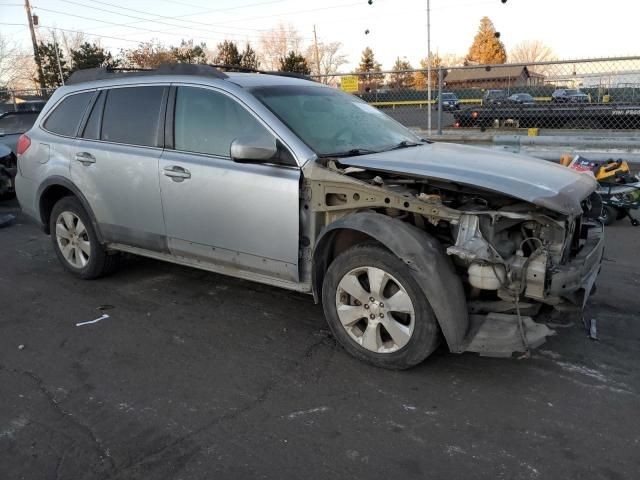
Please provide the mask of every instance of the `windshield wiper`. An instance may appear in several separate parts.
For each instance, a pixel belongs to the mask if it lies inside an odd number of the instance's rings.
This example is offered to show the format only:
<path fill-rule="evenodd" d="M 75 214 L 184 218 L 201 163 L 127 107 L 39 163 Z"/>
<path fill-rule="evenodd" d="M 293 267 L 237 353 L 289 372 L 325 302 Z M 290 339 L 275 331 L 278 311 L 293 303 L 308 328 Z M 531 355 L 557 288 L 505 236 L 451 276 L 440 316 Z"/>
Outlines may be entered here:
<path fill-rule="evenodd" d="M 399 149 L 424 145 L 424 143 L 414 142 L 404 140 L 400 142 L 399 143 L 380 151 L 384 152 Z"/>
<path fill-rule="evenodd" d="M 356 148 L 346 151 L 319 155 L 319 158 L 334 157 L 346 157 L 362 155 L 376 153 L 379 151 L 362 148 Z"/>

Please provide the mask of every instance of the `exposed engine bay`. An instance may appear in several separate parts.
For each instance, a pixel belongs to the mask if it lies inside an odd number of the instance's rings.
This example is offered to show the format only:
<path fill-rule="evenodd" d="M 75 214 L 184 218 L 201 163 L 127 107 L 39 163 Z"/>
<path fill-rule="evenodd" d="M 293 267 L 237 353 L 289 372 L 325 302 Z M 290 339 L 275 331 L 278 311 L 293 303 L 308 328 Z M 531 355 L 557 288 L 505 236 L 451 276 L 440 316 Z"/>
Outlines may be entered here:
<path fill-rule="evenodd" d="M 582 201 L 583 215 L 566 215 L 499 193 L 436 179 L 411 177 L 405 174 L 388 173 L 356 167 L 345 167 L 334 161 L 328 161 L 322 183 L 310 183 L 315 197 L 324 201 L 314 205 L 314 210 L 326 212 L 326 223 L 357 209 L 367 208 L 410 223 L 438 239 L 453 261 L 465 287 L 470 307 L 486 311 L 481 304 L 493 304 L 492 312 L 500 309 L 500 302 L 511 305 L 521 302 L 523 307 L 537 312 L 541 304 L 557 306 L 569 302 L 582 308 L 592 288 L 600 261 L 600 254 L 590 256 L 594 241 L 600 241 L 601 227 L 598 219 L 601 207 L 597 193 Z M 343 183 L 350 180 L 348 187 Z"/>

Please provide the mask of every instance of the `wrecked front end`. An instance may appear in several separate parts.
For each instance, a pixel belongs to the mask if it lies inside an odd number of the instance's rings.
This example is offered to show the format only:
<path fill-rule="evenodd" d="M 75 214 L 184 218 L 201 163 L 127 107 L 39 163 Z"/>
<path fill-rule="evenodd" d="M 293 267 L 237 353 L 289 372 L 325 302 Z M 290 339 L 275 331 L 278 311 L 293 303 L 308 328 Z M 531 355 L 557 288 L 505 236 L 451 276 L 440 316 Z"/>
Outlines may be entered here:
<path fill-rule="evenodd" d="M 16 157 L 10 149 L 4 145 L 0 143 L 0 196 L 12 194 L 15 192 L 14 179 L 17 172 L 17 168 Z"/>
<path fill-rule="evenodd" d="M 439 241 L 454 265 L 464 287 L 469 315 L 469 329 L 464 344 L 459 349 L 497 356 L 506 355 L 538 346 L 553 331 L 532 319 L 542 314 L 552 319 L 554 313 L 582 310 L 594 286 L 602 258 L 604 237 L 602 224 L 599 220 L 601 205 L 598 195 L 592 192 L 580 201 L 580 210 L 563 213 L 502 193 L 446 180 L 369 168 L 348 166 L 331 160 L 325 166 L 308 166 L 304 176 L 316 180 L 308 182 L 309 196 L 314 199 L 313 209 L 325 215 L 322 222 L 325 226 L 346 215 L 363 210 L 372 211 L 409 223 Z"/>

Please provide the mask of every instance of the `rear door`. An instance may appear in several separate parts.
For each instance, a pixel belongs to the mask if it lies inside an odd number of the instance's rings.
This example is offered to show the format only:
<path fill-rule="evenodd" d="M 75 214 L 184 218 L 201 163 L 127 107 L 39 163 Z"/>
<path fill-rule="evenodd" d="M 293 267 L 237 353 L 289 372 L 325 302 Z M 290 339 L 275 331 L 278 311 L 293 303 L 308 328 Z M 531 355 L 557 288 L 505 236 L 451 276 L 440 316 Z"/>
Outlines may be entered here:
<path fill-rule="evenodd" d="M 169 85 L 140 85 L 106 89 L 100 91 L 79 137 L 75 142 L 71 160 L 71 177 L 86 197 L 94 213 L 106 240 L 157 251 L 167 251 L 158 177 L 158 164 L 164 140 L 164 117 Z"/>
<path fill-rule="evenodd" d="M 236 163 L 230 159 L 230 144 L 236 138 L 242 136 L 276 135 L 249 110 L 235 98 L 220 90 L 187 86 L 177 86 L 170 100 L 167 114 L 173 118 L 174 130 L 167 138 L 167 147 L 161 156 L 159 174 L 166 229 L 170 248 L 175 255 L 211 262 L 229 268 L 231 273 L 242 270 L 290 281 L 298 281 L 299 219 L 299 191 L 300 171 L 290 154 L 290 161 L 267 164 Z"/>

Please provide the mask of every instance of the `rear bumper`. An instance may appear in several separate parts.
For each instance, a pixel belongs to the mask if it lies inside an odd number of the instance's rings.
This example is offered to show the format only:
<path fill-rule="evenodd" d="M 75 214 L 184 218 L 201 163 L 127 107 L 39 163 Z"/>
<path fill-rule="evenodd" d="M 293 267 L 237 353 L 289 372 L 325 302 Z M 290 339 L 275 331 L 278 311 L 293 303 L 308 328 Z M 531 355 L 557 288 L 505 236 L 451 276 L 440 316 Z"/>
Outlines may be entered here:
<path fill-rule="evenodd" d="M 555 267 L 551 273 L 549 295 L 567 298 L 574 303 L 585 305 L 600 270 L 604 249 L 604 226 L 599 222 L 595 222 L 588 232 L 587 240 L 581 251 L 568 263 Z"/>

